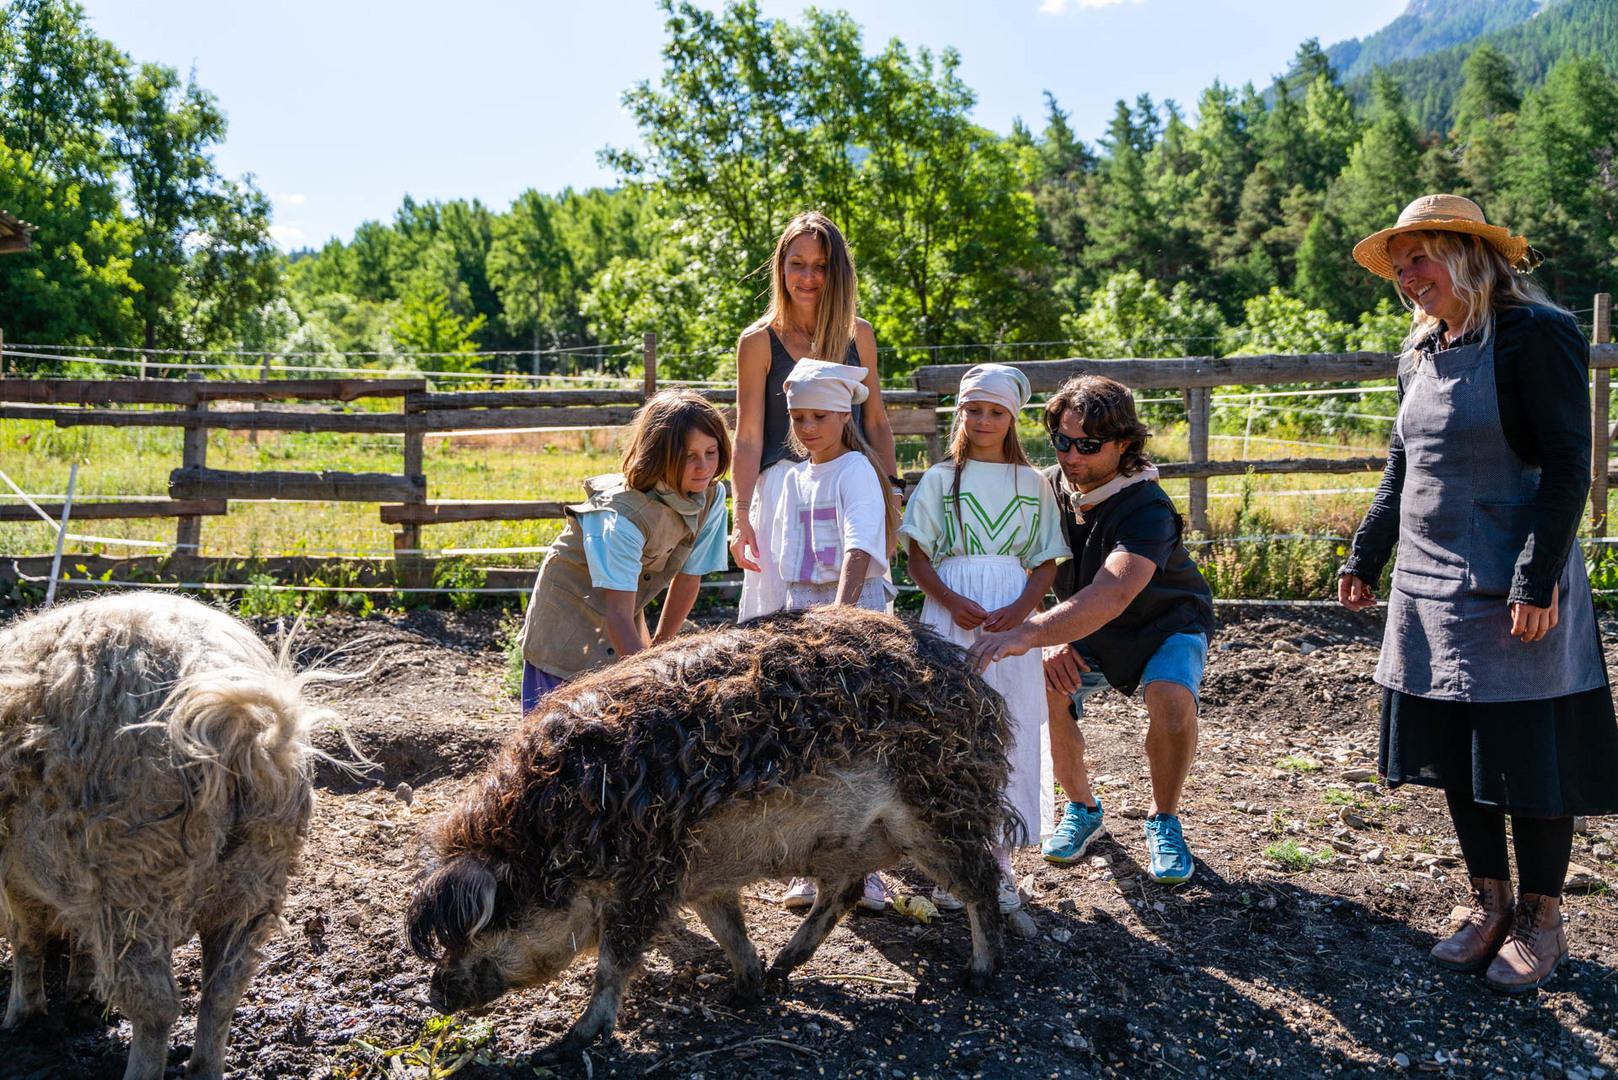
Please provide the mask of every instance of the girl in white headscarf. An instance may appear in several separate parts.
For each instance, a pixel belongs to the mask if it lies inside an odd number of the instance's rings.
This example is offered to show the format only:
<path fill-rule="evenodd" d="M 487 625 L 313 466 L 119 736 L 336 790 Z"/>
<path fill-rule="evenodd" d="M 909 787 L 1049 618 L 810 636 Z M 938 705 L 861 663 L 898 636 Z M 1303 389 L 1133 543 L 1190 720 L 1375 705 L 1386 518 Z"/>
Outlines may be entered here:
<path fill-rule="evenodd" d="M 1011 630 L 1036 609 L 1055 578 L 1056 560 L 1071 554 L 1063 536 L 1053 489 L 1029 463 L 1017 435 L 1016 419 L 1031 392 L 1024 373 L 1005 365 L 985 364 L 971 368 L 960 382 L 947 460 L 927 470 L 908 503 L 900 533 L 907 543 L 908 571 L 926 596 L 922 622 L 963 647 L 970 647 L 983 632 Z M 988 665 L 985 679 L 1006 698 L 1012 725 L 1010 799 L 1037 840 L 1052 833 L 1054 779 L 1045 734 L 1048 714 L 1041 657 L 1035 651 Z M 1020 907 L 1007 840 L 994 850 L 1002 871 L 1001 908 L 1008 912 Z M 941 908 L 960 908 L 960 902 L 938 889 L 933 896 Z"/>
<path fill-rule="evenodd" d="M 886 575 L 899 521 L 873 452 L 850 420 L 853 408 L 868 397 L 865 368 L 805 358 L 795 365 L 784 382 L 793 444 L 804 460 L 770 469 L 760 485 L 761 512 L 757 536 L 760 564 L 784 585 L 787 610 L 842 604 L 886 612 L 896 590 Z M 868 875 L 860 905 L 870 910 L 887 910 L 892 894 L 879 874 Z M 787 908 L 813 905 L 816 893 L 813 882 L 796 877 L 780 900 Z"/>

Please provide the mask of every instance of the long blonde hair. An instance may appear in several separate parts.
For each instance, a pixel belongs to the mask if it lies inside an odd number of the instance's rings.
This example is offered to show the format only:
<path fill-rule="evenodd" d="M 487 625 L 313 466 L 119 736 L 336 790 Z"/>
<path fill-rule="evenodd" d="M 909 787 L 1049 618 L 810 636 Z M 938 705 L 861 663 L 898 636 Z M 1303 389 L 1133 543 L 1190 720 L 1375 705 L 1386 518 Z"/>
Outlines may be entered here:
<path fill-rule="evenodd" d="M 901 523 L 901 517 L 893 499 L 887 497 L 887 481 L 884 477 L 884 466 L 861 432 L 853 422 L 851 414 L 839 414 L 845 416 L 840 443 L 845 450 L 861 453 L 871 465 L 879 480 L 884 493 L 886 541 L 888 554 L 890 558 L 897 547 L 897 533 Z M 799 441 L 795 431 L 789 427 L 788 445 L 796 453 L 808 456 L 807 448 Z"/>
<path fill-rule="evenodd" d="M 1424 253 L 1444 266 L 1451 279 L 1453 291 L 1465 310 L 1464 326 L 1480 331 L 1485 342 L 1492 334 L 1495 308 L 1511 306 L 1543 306 L 1566 314 L 1566 309 L 1553 302 L 1543 290 L 1525 275 L 1516 271 L 1495 248 L 1479 236 L 1446 230 L 1418 230 L 1405 234 L 1420 241 Z M 1401 347 L 1401 352 L 1408 357 L 1418 345 L 1438 328 L 1440 320 L 1425 313 L 1408 298 L 1395 280 L 1396 294 L 1404 307 L 1412 312 L 1412 326 Z"/>
<path fill-rule="evenodd" d="M 827 261 L 826 279 L 821 294 L 813 330 L 813 345 L 816 358 L 844 364 L 849 346 L 853 339 L 858 296 L 857 274 L 852 254 L 843 236 L 829 218 L 817 211 L 806 211 L 793 218 L 779 237 L 771 262 L 771 297 L 769 306 L 757 325 L 767 325 L 779 331 L 787 328 L 791 302 L 785 279 L 785 269 L 788 249 L 795 240 L 804 235 L 814 236 L 820 242 Z"/>

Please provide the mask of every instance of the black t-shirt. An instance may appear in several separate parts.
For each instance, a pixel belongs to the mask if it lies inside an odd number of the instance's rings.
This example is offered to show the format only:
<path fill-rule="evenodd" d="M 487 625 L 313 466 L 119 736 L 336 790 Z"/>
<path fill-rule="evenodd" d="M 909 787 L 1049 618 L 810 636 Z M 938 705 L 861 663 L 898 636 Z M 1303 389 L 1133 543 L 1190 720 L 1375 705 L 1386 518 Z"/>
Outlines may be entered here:
<path fill-rule="evenodd" d="M 1151 580 L 1118 617 L 1081 642 L 1094 657 L 1110 685 L 1131 694 L 1139 683 L 1147 662 L 1170 636 L 1179 633 L 1199 633 L 1211 638 L 1214 627 L 1211 593 L 1183 543 L 1183 521 L 1160 486 L 1150 480 L 1128 487 L 1086 512 L 1084 521 L 1078 521 L 1059 466 L 1051 466 L 1042 472 L 1055 491 L 1065 535 L 1075 557 L 1059 565 L 1053 591 L 1063 602 L 1091 583 L 1109 555 L 1118 550 L 1150 559 L 1158 569 Z"/>

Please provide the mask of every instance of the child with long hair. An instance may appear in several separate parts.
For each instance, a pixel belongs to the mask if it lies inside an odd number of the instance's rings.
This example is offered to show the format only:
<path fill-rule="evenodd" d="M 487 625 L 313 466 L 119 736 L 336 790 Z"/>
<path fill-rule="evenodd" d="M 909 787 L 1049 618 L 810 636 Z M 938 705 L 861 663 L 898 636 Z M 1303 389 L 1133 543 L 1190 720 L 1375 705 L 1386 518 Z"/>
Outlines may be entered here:
<path fill-rule="evenodd" d="M 725 487 L 718 479 L 730 469 L 731 444 L 723 417 L 706 399 L 688 390 L 670 390 L 655 394 L 635 416 L 619 473 L 586 479 L 586 501 L 566 507 L 567 522 L 540 569 L 522 629 L 523 657 L 522 705 L 525 716 L 545 693 L 583 673 L 676 636 L 695 600 L 701 575 L 727 569 Z M 648 603 L 667 589 L 655 635 L 648 632 L 644 615 Z"/>
<path fill-rule="evenodd" d="M 793 444 L 804 460 L 770 469 L 760 485 L 759 558 L 783 584 L 787 610 L 840 604 L 887 612 L 896 590 L 887 576 L 888 561 L 895 544 L 899 517 L 885 486 L 877 458 L 850 419 L 853 408 L 865 400 L 868 392 L 865 368 L 805 358 L 795 365 L 784 382 Z M 859 905 L 870 910 L 886 910 L 892 896 L 879 874 L 870 874 Z M 816 886 L 806 879 L 792 879 L 780 901 L 789 909 L 813 904 Z"/>
<path fill-rule="evenodd" d="M 922 623 L 964 647 L 972 645 L 983 632 L 1013 629 L 1037 608 L 1055 578 L 1057 559 L 1071 555 L 1062 533 L 1054 492 L 1028 461 L 1017 434 L 1016 418 L 1030 396 L 1030 385 L 1024 373 L 1006 365 L 984 364 L 971 368 L 960 382 L 947 460 L 932 466 L 923 476 L 908 503 L 900 533 L 907 542 L 908 572 L 926 595 Z M 1005 697 L 1013 728 L 1009 800 L 1030 829 L 1047 836 L 1052 830 L 1054 779 L 1045 746 L 1047 709 L 1041 657 L 1036 652 L 990 664 L 984 678 Z M 1010 861 L 1010 844 L 1019 838 L 1009 837 L 993 851 L 1002 870 L 1001 910 L 1014 911 L 1020 904 Z M 940 889 L 933 894 L 940 907 L 955 909 L 962 905 Z"/>

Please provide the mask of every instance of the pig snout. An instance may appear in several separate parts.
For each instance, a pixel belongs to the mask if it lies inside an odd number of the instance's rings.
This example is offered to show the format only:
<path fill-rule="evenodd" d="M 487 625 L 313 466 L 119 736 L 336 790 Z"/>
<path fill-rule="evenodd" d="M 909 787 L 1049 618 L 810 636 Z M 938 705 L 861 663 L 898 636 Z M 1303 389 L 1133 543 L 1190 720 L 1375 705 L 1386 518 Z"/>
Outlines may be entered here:
<path fill-rule="evenodd" d="M 500 997 L 506 991 L 506 984 L 496 965 L 488 959 L 479 959 L 468 963 L 436 969 L 430 978 L 428 998 L 429 1004 L 440 1013 L 447 1014 L 476 1008 L 489 1003 Z"/>

